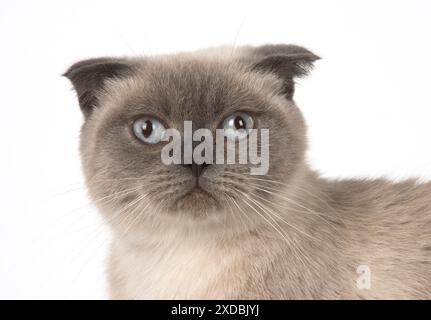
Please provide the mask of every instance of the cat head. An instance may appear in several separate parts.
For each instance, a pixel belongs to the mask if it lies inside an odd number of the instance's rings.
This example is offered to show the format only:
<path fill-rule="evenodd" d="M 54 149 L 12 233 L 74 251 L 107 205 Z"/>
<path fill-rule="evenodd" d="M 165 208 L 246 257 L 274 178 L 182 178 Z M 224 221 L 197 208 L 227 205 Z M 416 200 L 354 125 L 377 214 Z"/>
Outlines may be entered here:
<path fill-rule="evenodd" d="M 270 180 L 289 184 L 303 165 L 306 142 L 304 120 L 293 100 L 295 79 L 307 74 L 318 57 L 304 48 L 291 45 L 264 45 L 266 46 L 214 49 L 155 57 L 127 58 L 104 58 L 84 60 L 71 66 L 65 74 L 76 90 L 80 106 L 85 118 L 81 134 L 81 150 L 83 167 L 89 192 L 94 201 L 117 225 L 130 220 L 144 221 L 164 219 L 233 224 L 245 218 L 234 215 L 246 214 L 251 222 L 256 218 L 253 210 L 257 199 L 270 202 L 277 191 L 268 189 L 266 183 Z M 161 152 L 168 142 L 161 139 L 166 129 L 177 129 L 182 140 L 182 152 L 187 138 L 185 134 L 185 121 L 191 121 L 194 130 L 204 128 L 215 136 L 216 129 L 243 130 L 257 129 L 257 152 L 266 147 L 269 156 L 265 175 L 254 176 L 249 173 L 253 163 L 213 164 L 193 162 L 167 165 L 161 159 Z M 268 141 L 263 141 L 259 134 L 260 129 L 268 129 L 269 135 Z M 239 139 L 233 139 L 233 145 L 239 144 Z M 192 141 L 192 149 L 197 147 L 197 142 Z M 249 139 L 246 133 L 242 139 Z"/>

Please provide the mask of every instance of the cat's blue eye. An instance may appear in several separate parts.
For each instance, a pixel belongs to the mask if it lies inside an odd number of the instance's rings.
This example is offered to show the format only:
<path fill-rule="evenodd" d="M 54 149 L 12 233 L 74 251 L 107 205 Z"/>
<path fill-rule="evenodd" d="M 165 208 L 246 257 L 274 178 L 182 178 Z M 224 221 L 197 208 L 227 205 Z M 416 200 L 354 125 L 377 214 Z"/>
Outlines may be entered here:
<path fill-rule="evenodd" d="M 223 122 L 224 136 L 231 140 L 241 140 L 247 137 L 250 132 L 250 130 L 254 128 L 254 122 L 252 116 L 244 112 L 237 112 L 226 118 Z"/>
<path fill-rule="evenodd" d="M 146 117 L 148 116 L 137 119 L 133 124 L 133 131 L 136 137 L 140 140 L 146 143 L 151 144 L 155 144 L 160 143 L 166 132 L 166 128 L 161 122 L 156 119 L 152 117 Z"/>

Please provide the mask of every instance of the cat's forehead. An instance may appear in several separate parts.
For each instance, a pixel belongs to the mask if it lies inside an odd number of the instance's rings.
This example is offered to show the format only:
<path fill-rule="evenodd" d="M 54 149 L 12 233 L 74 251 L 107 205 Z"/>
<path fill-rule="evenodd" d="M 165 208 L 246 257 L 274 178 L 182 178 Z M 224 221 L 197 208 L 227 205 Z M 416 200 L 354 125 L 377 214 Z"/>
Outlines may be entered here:
<path fill-rule="evenodd" d="M 154 61 L 146 61 L 137 65 L 135 71 L 131 77 L 119 81 L 111 85 L 112 93 L 110 94 L 115 101 L 117 111 L 160 115 L 167 118 L 171 121 L 181 122 L 187 120 L 193 121 L 196 125 L 203 126 L 220 115 L 238 110 L 258 108 L 265 106 L 265 99 L 273 93 L 275 85 L 271 77 L 257 77 L 238 65 L 221 61 L 207 61 L 203 59 L 162 59 Z"/>

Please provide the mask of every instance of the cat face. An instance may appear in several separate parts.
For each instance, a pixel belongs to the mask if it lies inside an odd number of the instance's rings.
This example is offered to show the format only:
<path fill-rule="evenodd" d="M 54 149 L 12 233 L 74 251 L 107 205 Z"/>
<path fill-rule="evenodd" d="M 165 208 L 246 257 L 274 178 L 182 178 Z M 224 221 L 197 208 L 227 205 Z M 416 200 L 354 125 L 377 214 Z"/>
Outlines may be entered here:
<path fill-rule="evenodd" d="M 209 220 L 226 222 L 237 210 L 249 211 L 242 201 L 258 197 L 270 202 L 272 195 L 261 190 L 267 179 L 289 182 L 302 165 L 305 146 L 305 131 L 302 116 L 292 100 L 294 78 L 303 75 L 317 57 L 305 49 L 295 46 L 277 45 L 254 48 L 248 47 L 237 49 L 233 55 L 231 50 L 217 53 L 210 51 L 159 57 L 123 59 L 104 58 L 87 60 L 73 65 L 65 74 L 72 82 L 77 92 L 80 105 L 85 117 L 81 135 L 81 149 L 83 166 L 90 194 L 97 205 L 112 215 L 112 220 L 157 219 L 169 216 L 182 217 L 196 221 Z M 257 147 L 258 153 L 264 148 L 268 149 L 269 159 L 267 175 L 251 176 L 250 171 L 254 164 L 206 164 L 186 163 L 166 165 L 161 159 L 161 153 L 168 141 L 160 141 L 166 129 L 177 129 L 182 139 L 182 152 L 187 138 L 184 134 L 185 121 L 191 122 L 193 130 L 205 128 L 215 136 L 216 129 L 229 127 L 236 129 L 257 129 L 258 134 Z M 265 143 L 259 137 L 259 129 L 269 129 L 269 140 Z M 197 146 L 197 141 L 191 143 L 193 149 Z"/>

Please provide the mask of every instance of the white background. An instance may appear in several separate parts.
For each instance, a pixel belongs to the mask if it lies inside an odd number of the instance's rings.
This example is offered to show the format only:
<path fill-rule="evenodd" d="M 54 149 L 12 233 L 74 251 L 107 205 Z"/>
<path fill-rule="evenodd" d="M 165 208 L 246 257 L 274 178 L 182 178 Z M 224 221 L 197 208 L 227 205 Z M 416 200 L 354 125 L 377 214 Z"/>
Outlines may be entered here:
<path fill-rule="evenodd" d="M 0 298 L 106 298 L 104 268 L 109 234 L 86 198 L 78 152 L 78 137 L 82 119 L 75 96 L 68 81 L 60 76 L 71 63 L 84 58 L 111 55 L 153 55 L 227 44 L 295 43 L 306 46 L 322 57 L 310 78 L 301 80 L 297 89 L 296 100 L 303 111 L 309 126 L 310 149 L 309 158 L 313 167 L 328 177 L 368 177 L 385 176 L 396 179 L 415 176 L 425 180 L 431 178 L 431 93 L 430 86 L 431 64 L 431 1 L 425 1 L 225 1 L 117 1 L 2 1 L 0 5 L 0 153 Z"/>

